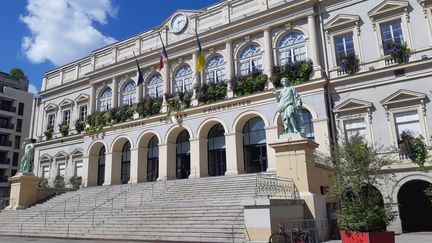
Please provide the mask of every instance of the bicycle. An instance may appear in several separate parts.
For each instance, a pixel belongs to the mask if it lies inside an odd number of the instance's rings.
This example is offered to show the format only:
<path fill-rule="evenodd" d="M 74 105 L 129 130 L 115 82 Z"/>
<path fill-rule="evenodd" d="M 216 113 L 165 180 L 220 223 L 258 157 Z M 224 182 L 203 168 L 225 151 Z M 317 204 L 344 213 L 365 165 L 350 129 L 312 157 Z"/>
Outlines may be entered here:
<path fill-rule="evenodd" d="M 310 241 L 310 233 L 307 231 L 303 231 L 296 228 L 293 228 L 291 232 L 287 229 L 281 224 L 279 224 L 279 232 L 275 233 L 272 234 L 269 238 L 269 243 L 309 243 Z"/>

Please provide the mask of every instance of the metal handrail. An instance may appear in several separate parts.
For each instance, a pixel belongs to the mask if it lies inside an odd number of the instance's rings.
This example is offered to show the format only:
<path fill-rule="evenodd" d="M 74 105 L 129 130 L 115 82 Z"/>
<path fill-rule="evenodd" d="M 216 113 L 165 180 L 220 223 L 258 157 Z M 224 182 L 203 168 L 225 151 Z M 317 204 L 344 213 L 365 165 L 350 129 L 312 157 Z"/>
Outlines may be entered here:
<path fill-rule="evenodd" d="M 143 197 L 144 191 L 145 191 L 149 188 L 151 187 L 152 189 L 152 198 L 154 198 L 154 184 L 158 181 L 152 181 L 150 182 L 151 184 L 141 190 L 141 196 L 140 194 L 141 200 L 140 206 L 141 205 L 143 204 Z M 154 171 L 151 172 L 146 175 L 146 179 L 147 181 L 150 175 L 154 175 Z"/>
<path fill-rule="evenodd" d="M 265 175 L 257 175 L 256 179 L 255 196 L 260 197 L 266 196 L 267 198 L 276 197 L 282 197 L 286 198 L 296 199 L 300 198 L 298 190 L 293 180 L 289 178 Z"/>
<path fill-rule="evenodd" d="M 187 175 L 188 173 L 188 180 L 189 178 L 189 177 L 192 171 L 195 171 L 194 175 L 194 179 L 198 178 L 197 177 L 197 171 L 196 167 L 193 167 L 193 168 L 186 172 Z"/>
<path fill-rule="evenodd" d="M 99 197 L 101 193 L 106 191 L 107 202 L 109 199 L 108 200 L 109 196 L 109 187 L 106 187 L 108 188 L 103 189 L 97 193 L 96 192 L 95 199 L 95 205 L 96 207 L 98 197 Z"/>
<path fill-rule="evenodd" d="M 132 180 L 132 177 L 130 176 L 126 178 L 124 178 L 124 179 L 120 181 L 121 187 L 121 192 L 123 189 L 123 185 L 128 184 L 126 183 L 122 183 L 125 182 L 127 180 Z M 132 189 L 132 182 L 129 183 L 131 187 Z"/>
<path fill-rule="evenodd" d="M 237 220 L 244 211 L 244 207 L 237 215 L 232 222 L 232 237 L 233 243 L 235 242 L 234 231 L 234 225 Z"/>

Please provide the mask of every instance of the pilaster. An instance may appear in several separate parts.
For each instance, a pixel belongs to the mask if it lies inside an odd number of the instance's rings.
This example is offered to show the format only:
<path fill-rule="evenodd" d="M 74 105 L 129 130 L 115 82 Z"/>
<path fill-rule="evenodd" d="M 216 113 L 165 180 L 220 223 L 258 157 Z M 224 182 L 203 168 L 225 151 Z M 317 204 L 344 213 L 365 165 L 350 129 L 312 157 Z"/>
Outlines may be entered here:
<path fill-rule="evenodd" d="M 207 150 L 207 139 L 199 138 L 192 138 L 194 139 L 190 139 L 191 157 L 191 173 L 188 178 L 198 178 L 204 176 L 208 176 Z"/>
<path fill-rule="evenodd" d="M 118 107 L 118 98 L 119 94 L 118 89 L 118 78 L 116 77 L 115 76 L 112 80 L 112 107 L 110 108 L 114 108 Z"/>
<path fill-rule="evenodd" d="M 311 59 L 312 59 L 314 70 L 313 78 L 320 78 L 321 76 L 321 69 L 318 50 L 319 50 L 318 43 L 316 25 L 315 20 L 315 16 L 313 15 L 309 15 L 308 18 L 309 41 L 309 50 Z"/>
<path fill-rule="evenodd" d="M 227 170 L 225 174 L 226 175 L 236 175 L 244 172 L 244 160 L 242 150 L 243 152 L 242 141 L 242 134 L 237 132 L 232 132 L 230 133 L 225 133 L 226 149 L 226 156 Z"/>

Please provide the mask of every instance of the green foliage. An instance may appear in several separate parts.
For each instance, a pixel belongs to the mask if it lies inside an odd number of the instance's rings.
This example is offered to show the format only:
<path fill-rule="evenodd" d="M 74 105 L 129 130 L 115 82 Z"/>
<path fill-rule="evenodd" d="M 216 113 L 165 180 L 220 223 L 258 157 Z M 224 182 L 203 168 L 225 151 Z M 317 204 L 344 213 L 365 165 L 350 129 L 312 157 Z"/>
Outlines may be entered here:
<path fill-rule="evenodd" d="M 237 96 L 242 96 L 251 94 L 262 91 L 264 90 L 267 83 L 268 77 L 267 75 L 263 74 L 260 72 L 253 72 L 252 75 L 246 76 L 242 76 L 236 77 L 231 80 L 231 85 L 234 92 Z"/>
<path fill-rule="evenodd" d="M 167 96 L 166 101 L 167 99 L 167 115 L 170 116 L 174 113 L 182 110 L 186 108 L 190 107 L 191 101 L 192 93 L 188 92 L 177 92 L 179 93 L 175 96 Z"/>
<path fill-rule="evenodd" d="M 58 124 L 60 133 L 61 133 L 63 137 L 67 136 L 69 132 L 69 124 L 68 124 L 64 121 L 60 124 Z"/>
<path fill-rule="evenodd" d="M 197 89 L 197 98 L 199 103 L 201 104 L 205 104 L 212 103 L 216 101 L 225 99 L 227 92 L 227 84 L 222 82 L 218 82 L 220 83 L 206 83 Z"/>
<path fill-rule="evenodd" d="M 159 114 L 162 106 L 162 98 L 145 97 L 145 101 L 137 105 L 137 112 L 139 113 L 140 117 L 148 117 L 154 115 Z"/>
<path fill-rule="evenodd" d="M 385 42 L 386 50 L 388 50 L 388 53 L 394 61 L 400 64 L 405 62 L 408 61 L 408 55 L 409 55 L 411 51 L 408 47 L 406 43 L 399 43 L 391 41 L 390 41 L 386 43 Z"/>
<path fill-rule="evenodd" d="M 429 199 L 432 206 L 432 185 L 429 185 L 424 191 L 425 194 Z"/>
<path fill-rule="evenodd" d="M 53 129 L 52 127 L 48 127 L 44 132 L 44 134 L 46 138 L 46 140 L 48 140 L 52 139 L 53 135 Z"/>
<path fill-rule="evenodd" d="M 70 178 L 69 181 L 73 188 L 78 189 L 79 189 L 82 184 L 82 177 L 80 176 L 74 176 Z"/>
<path fill-rule="evenodd" d="M 381 196 L 374 187 L 387 182 L 392 179 L 391 175 L 382 172 L 382 168 L 390 165 L 395 162 L 390 158 L 391 154 L 378 154 L 377 150 L 365 143 L 360 135 L 356 134 L 347 141 L 342 142 L 340 145 L 333 147 L 331 156 L 324 156 L 316 158 L 322 160 L 333 168 L 331 176 L 332 184 L 330 188 L 330 193 L 341 199 L 342 207 L 339 213 L 338 221 L 340 228 L 349 232 L 380 231 L 385 230 L 385 226 L 393 220 L 395 215 L 388 206 L 383 206 Z"/>
<path fill-rule="evenodd" d="M 54 180 L 54 187 L 57 188 L 63 188 L 65 187 L 65 183 L 64 178 L 63 176 L 57 175 Z"/>
<path fill-rule="evenodd" d="M 39 178 L 38 181 L 38 187 L 41 188 L 48 188 L 49 184 L 48 186 L 48 180 L 45 178 Z"/>
<path fill-rule="evenodd" d="M 27 78 L 24 73 L 22 69 L 20 68 L 12 68 L 9 73 L 9 76 L 12 78 L 14 78 L 18 80 L 21 79 L 27 79 Z"/>
<path fill-rule="evenodd" d="M 351 75 L 357 72 L 358 70 L 359 63 L 359 59 L 353 54 L 346 55 L 344 54 L 338 57 L 339 60 L 338 65 L 349 75 Z"/>
<path fill-rule="evenodd" d="M 313 70 L 313 64 L 311 60 L 303 60 L 292 63 L 288 63 L 283 66 L 274 66 L 272 70 L 272 82 L 275 87 L 281 87 L 280 80 L 285 77 L 292 85 L 296 84 L 300 84 L 310 80 L 310 77 Z"/>
<path fill-rule="evenodd" d="M 401 137 L 402 141 L 399 142 L 400 153 L 407 156 L 409 158 L 416 164 L 420 167 L 423 168 L 426 160 L 427 154 L 427 150 L 426 145 L 423 141 L 422 137 L 414 137 L 410 131 L 406 130 L 402 132 Z"/>
<path fill-rule="evenodd" d="M 85 130 L 86 124 L 87 123 L 83 120 L 80 120 L 80 119 L 76 121 L 75 124 L 75 130 L 78 132 L 76 133 L 80 133 Z"/>

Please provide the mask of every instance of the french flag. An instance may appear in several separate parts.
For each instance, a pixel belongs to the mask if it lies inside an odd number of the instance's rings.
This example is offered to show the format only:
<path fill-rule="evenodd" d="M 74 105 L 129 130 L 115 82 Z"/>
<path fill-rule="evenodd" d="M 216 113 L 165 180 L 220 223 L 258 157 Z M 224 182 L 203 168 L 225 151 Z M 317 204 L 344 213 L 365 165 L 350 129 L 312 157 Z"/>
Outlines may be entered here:
<path fill-rule="evenodd" d="M 160 60 L 159 70 L 162 70 L 164 66 L 164 62 L 168 60 L 168 55 L 164 44 L 162 41 L 162 50 Z"/>

